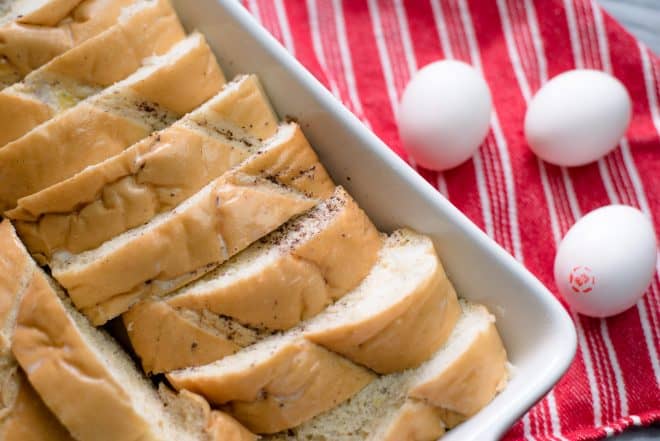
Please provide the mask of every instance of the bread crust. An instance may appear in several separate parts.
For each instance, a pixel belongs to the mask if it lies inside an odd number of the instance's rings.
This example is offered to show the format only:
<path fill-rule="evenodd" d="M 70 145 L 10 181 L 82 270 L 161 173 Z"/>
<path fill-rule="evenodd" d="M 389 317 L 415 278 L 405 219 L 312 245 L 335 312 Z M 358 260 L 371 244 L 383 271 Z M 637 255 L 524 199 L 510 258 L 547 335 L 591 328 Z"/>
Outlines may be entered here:
<path fill-rule="evenodd" d="M 119 236 L 116 247 L 112 241 L 78 258 L 86 261 L 91 252 L 97 258 L 76 267 L 67 256 L 52 261 L 53 274 L 68 291 L 74 303 L 96 324 L 100 324 L 124 312 L 141 298 L 156 294 L 162 295 L 172 291 L 189 281 L 197 279 L 290 219 L 310 209 L 322 198 L 332 193 L 334 184 L 297 126 L 286 126 L 287 136 L 272 143 L 230 172 L 218 178 L 175 210 L 136 231 L 134 236 Z"/>
<path fill-rule="evenodd" d="M 417 256 L 417 262 L 431 263 L 430 269 L 411 291 L 402 296 L 396 297 L 397 301 L 386 303 L 388 307 L 360 319 L 341 322 L 335 325 L 326 326 L 320 321 L 311 325 L 304 331 L 306 338 L 344 356 L 381 374 L 386 374 L 417 367 L 439 349 L 448 338 L 460 315 L 460 308 L 455 290 L 446 275 L 430 239 L 423 238 L 424 248 L 421 256 Z M 401 239 L 405 242 L 408 237 L 420 237 L 417 233 L 404 229 L 394 233 L 389 240 L 395 242 Z M 385 262 L 385 266 L 397 264 Z"/>
<path fill-rule="evenodd" d="M 235 86 L 230 85 L 200 108 L 171 126 L 140 141 L 117 155 L 86 169 L 66 180 L 19 200 L 17 208 L 7 213 L 8 217 L 15 219 L 18 232 L 30 251 L 38 260 L 47 262 L 56 250 L 78 253 L 98 247 L 104 242 L 130 229 L 145 223 L 158 214 L 172 209 L 214 179 L 254 154 L 262 140 L 273 135 L 277 129 L 277 120 L 255 76 L 247 76 Z M 243 141 L 238 142 L 215 132 L 221 126 Z"/>
<path fill-rule="evenodd" d="M 1 69 L 14 75 L 0 75 L 0 84 L 9 85 L 13 79 L 19 79 L 61 54 L 103 31 L 116 22 L 123 7 L 129 5 L 133 0 L 59 0 L 46 3 L 41 7 L 5 24 L 0 26 L 0 56 L 6 65 Z"/>
<path fill-rule="evenodd" d="M 174 11 L 167 0 L 158 0 L 147 4 L 138 11 L 78 46 L 60 55 L 27 76 L 22 82 L 0 92 L 0 147 L 18 138 L 33 128 L 102 89 L 128 76 L 141 66 L 145 58 L 155 55 L 161 55 L 186 36 Z"/>
<path fill-rule="evenodd" d="M 416 385 L 412 388 L 409 395 L 414 398 L 424 401 L 439 408 L 447 409 L 450 424 L 459 420 L 455 414 L 465 417 L 470 417 L 490 402 L 506 383 L 508 376 L 506 351 L 495 325 L 494 319 L 484 331 L 480 332 L 468 349 L 455 359 L 442 373 Z"/>
<path fill-rule="evenodd" d="M 337 405 L 356 393 L 374 379 L 374 375 L 365 369 L 300 337 L 288 341 L 264 358 L 254 362 L 249 369 L 226 374 L 197 376 L 192 381 L 175 372 L 168 375 L 168 379 L 176 388 L 190 390 L 201 394 L 214 403 L 220 405 L 252 431 L 258 433 L 274 433 L 297 425 Z"/>
<path fill-rule="evenodd" d="M 278 231 L 246 251 L 247 255 L 269 252 L 268 242 L 273 241 L 283 249 L 259 271 L 218 286 L 207 282 L 223 275 L 222 267 L 201 281 L 165 298 L 151 298 L 136 304 L 123 317 L 133 347 L 147 372 L 164 372 L 208 363 L 233 353 L 242 347 L 232 333 L 210 333 L 181 315 L 180 310 L 207 312 L 234 320 L 236 324 L 269 331 L 286 330 L 315 315 L 356 286 L 367 275 L 377 258 L 382 240 L 377 230 L 365 214 L 340 186 L 326 205 L 337 211 L 331 214 L 332 218 L 310 237 L 290 243 L 285 240 L 278 242 L 278 238 L 286 237 L 286 233 Z M 290 228 L 294 233 L 303 227 L 306 219 L 313 220 L 323 213 L 323 209 L 314 209 L 307 215 L 284 226 L 283 232 Z M 184 337 L 188 344 L 177 344 Z"/>
<path fill-rule="evenodd" d="M 16 377 L 18 393 L 11 409 L 0 417 L 0 438 L 4 441 L 74 441 L 69 433 L 54 416 L 28 382 L 23 372 L 18 369 Z"/>
<path fill-rule="evenodd" d="M 0 190 L 0 208 L 4 211 L 14 207 L 19 198 L 30 195 L 71 176 L 88 166 L 99 162 L 122 151 L 172 119 L 193 109 L 216 93 L 224 82 L 224 78 L 210 49 L 203 38 L 197 34 L 186 40 L 186 44 L 192 42 L 191 49 L 160 65 L 143 78 L 129 79 L 78 105 L 39 126 L 20 138 L 0 148 L 0 179 L 4 183 Z M 164 115 L 149 121 L 143 114 Z M 138 112 L 139 116 L 131 115 L 130 112 Z M 117 97 L 121 97 L 121 103 L 116 103 Z"/>

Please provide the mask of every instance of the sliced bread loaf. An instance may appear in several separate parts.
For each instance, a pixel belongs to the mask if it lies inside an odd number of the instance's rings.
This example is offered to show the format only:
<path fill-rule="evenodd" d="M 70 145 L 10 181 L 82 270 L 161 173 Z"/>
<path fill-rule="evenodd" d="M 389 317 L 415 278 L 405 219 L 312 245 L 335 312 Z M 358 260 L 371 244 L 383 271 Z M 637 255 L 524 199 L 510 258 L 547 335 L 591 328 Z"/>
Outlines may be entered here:
<path fill-rule="evenodd" d="M 152 58 L 149 64 L 122 81 L 38 126 L 20 138 L 0 148 L 0 207 L 3 211 L 14 207 L 18 199 L 43 189 L 71 176 L 86 167 L 101 161 L 122 151 L 135 142 L 149 135 L 153 130 L 162 129 L 218 92 L 224 81 L 222 74 L 208 45 L 200 34 L 194 34 L 176 45 L 165 55 Z"/>
<path fill-rule="evenodd" d="M 64 285 L 75 304 L 96 324 L 100 324 L 124 312 L 133 304 L 149 295 L 169 293 L 188 282 L 200 277 L 295 216 L 301 214 L 332 194 L 335 186 L 296 124 L 289 124 L 281 127 L 262 149 L 235 168 L 210 183 L 203 189 L 170 212 L 159 215 L 146 224 L 116 237 L 96 249 L 73 255 L 62 252 L 55 254 L 51 263 L 54 276 Z"/>
<path fill-rule="evenodd" d="M 336 343 L 329 347 L 335 355 L 336 348 L 365 365 L 389 372 L 419 365 L 438 349 L 448 337 L 461 311 L 454 291 L 446 278 L 429 239 L 407 230 L 400 230 L 387 239 L 376 263 L 369 274 L 357 288 L 320 314 L 283 334 L 269 337 L 234 354 L 207 365 L 170 372 L 167 377 L 177 389 L 187 389 L 201 394 L 214 403 L 227 406 L 228 411 L 252 430 L 261 433 L 270 433 L 292 427 L 331 407 L 330 396 L 322 396 L 320 401 L 313 389 L 318 379 L 316 372 L 310 366 L 323 365 L 323 361 L 312 357 L 322 354 L 316 349 L 305 351 L 304 363 L 291 362 L 296 358 L 286 354 L 297 351 L 299 347 L 319 348 L 318 344 L 311 344 L 309 338 Z M 286 372 L 286 378 L 275 387 L 270 387 L 273 372 Z M 346 341 L 323 339 L 317 337 L 324 334 L 342 336 Z M 296 418 L 283 418 L 277 407 L 284 407 Z M 326 381 L 332 390 L 341 380 Z"/>
<path fill-rule="evenodd" d="M 0 221 L 0 441 L 40 441 L 44 440 L 65 441 L 73 440 L 66 430 L 45 406 L 29 384 L 11 352 L 11 345 L 18 306 L 23 297 L 33 268 L 29 257 L 20 243 L 9 221 Z"/>
<path fill-rule="evenodd" d="M 106 29 L 116 22 L 122 7 L 131 4 L 134 0 L 20 0 L 13 3 L 10 11 L 0 19 L 0 89 L 18 81 L 33 70 L 41 66 L 60 54 L 76 46 Z"/>
<path fill-rule="evenodd" d="M 47 262 L 56 250 L 78 253 L 95 248 L 115 236 L 145 223 L 159 213 L 170 210 L 226 171 L 256 152 L 266 139 L 277 131 L 277 120 L 256 76 L 242 76 L 224 87 L 220 93 L 170 127 L 154 134 L 107 160 L 86 168 L 74 176 L 18 201 L 17 208 L 7 213 L 8 218 L 16 219 L 16 228 L 30 251 L 39 261 Z"/>
<path fill-rule="evenodd" d="M 145 58 L 164 53 L 186 36 L 168 0 L 138 0 L 125 8 L 114 25 L 75 48 L 68 51 L 31 73 L 22 82 L 0 91 L 0 146 L 18 138 L 54 115 L 73 106 L 82 100 L 126 77 L 138 69 Z"/>
<path fill-rule="evenodd" d="M 490 402 L 507 381 L 507 367 L 506 354 L 494 324 L 494 317 L 482 306 L 461 302 L 462 314 L 447 343 L 419 368 L 380 377 L 342 405 L 291 430 L 264 439 L 274 441 L 434 441 L 458 421 L 477 412 Z"/>
<path fill-rule="evenodd" d="M 3 248 L 0 254 L 7 263 L 13 254 L 22 256 L 17 265 L 8 269 L 21 283 L 12 341 L 12 351 L 32 384 L 46 404 L 77 440 L 170 440 L 185 441 L 216 440 L 213 433 L 219 431 L 218 424 L 237 426 L 227 416 L 215 414 L 201 397 L 187 392 L 176 394 L 162 386 L 158 394 L 150 382 L 139 373 L 128 356 L 106 332 L 95 329 L 70 304 L 64 293 L 29 258 L 16 239 L 10 248 Z M 238 434 L 247 434 L 242 428 Z"/>
<path fill-rule="evenodd" d="M 133 306 L 123 317 L 131 343 L 146 372 L 163 372 L 209 363 L 233 353 L 266 335 L 265 331 L 286 330 L 315 315 L 355 287 L 369 272 L 376 260 L 381 246 L 381 238 L 376 228 L 343 188 L 338 187 L 332 196 L 305 214 L 291 221 L 256 243 L 201 279 L 165 297 L 151 297 Z"/>

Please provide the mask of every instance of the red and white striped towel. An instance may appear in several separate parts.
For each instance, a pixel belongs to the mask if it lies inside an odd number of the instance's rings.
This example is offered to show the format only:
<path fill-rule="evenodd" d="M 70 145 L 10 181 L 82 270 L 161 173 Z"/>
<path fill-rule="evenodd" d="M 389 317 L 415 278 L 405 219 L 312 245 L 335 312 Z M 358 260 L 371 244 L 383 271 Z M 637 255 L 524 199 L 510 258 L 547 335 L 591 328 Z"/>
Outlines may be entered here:
<path fill-rule="evenodd" d="M 394 111 L 407 81 L 418 68 L 441 58 L 461 59 L 482 70 L 492 90 L 496 111 L 489 136 L 473 160 L 444 174 L 418 169 L 424 177 L 556 293 L 551 270 L 557 243 L 576 219 L 599 206 L 622 202 L 639 208 L 653 217 L 656 232 L 660 230 L 660 60 L 590 0 L 247 0 L 246 7 L 341 100 L 398 154 L 408 159 L 397 134 Z M 639 305 L 611 319 L 599 320 L 573 315 L 578 330 L 579 346 L 574 363 L 561 382 L 504 437 L 508 440 L 583 440 L 600 438 L 633 425 L 646 425 L 660 420 L 660 282 L 656 275 L 651 288 Z M 544 82 L 563 71 L 577 67 L 599 69 L 613 74 L 623 82 L 634 100 L 634 118 L 626 137 L 615 151 L 597 163 L 568 170 L 540 162 L 527 147 L 522 132 L 526 104 Z"/>

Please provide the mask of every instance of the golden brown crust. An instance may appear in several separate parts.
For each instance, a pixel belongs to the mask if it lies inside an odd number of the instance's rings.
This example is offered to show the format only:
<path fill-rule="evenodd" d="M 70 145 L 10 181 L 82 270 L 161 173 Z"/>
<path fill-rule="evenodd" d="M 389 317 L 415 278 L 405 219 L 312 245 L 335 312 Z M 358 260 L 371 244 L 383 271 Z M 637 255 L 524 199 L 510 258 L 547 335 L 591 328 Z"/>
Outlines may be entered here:
<path fill-rule="evenodd" d="M 273 433 L 293 427 L 321 413 L 334 407 L 355 394 L 375 378 L 373 374 L 341 357 L 301 338 L 292 340 L 279 347 L 262 360 L 252 363 L 249 368 L 222 375 L 197 375 L 190 381 L 182 371 L 169 374 L 168 379 L 178 389 L 186 389 L 200 394 L 216 404 L 223 404 L 225 409 L 254 433 Z"/>
<path fill-rule="evenodd" d="M 135 142 L 145 137 L 159 125 L 170 121 L 141 121 L 123 114 L 135 108 L 145 113 L 157 109 L 170 115 L 172 111 L 183 113 L 193 109 L 216 93 L 225 81 L 210 49 L 202 37 L 190 37 L 194 44 L 188 52 L 177 57 L 175 62 L 164 63 L 148 75 L 118 89 L 112 88 L 90 100 L 84 102 L 39 126 L 24 136 L 0 149 L 0 179 L 4 184 L 0 189 L 0 208 L 4 211 L 15 206 L 18 199 L 41 190 L 71 176 L 85 167 L 99 162 L 122 151 Z M 114 99 L 114 90 L 120 90 L 118 95 L 126 99 L 118 109 L 108 107 L 107 101 Z M 163 84 L 178 92 L 172 94 Z"/>
<path fill-rule="evenodd" d="M 60 112 L 74 105 L 91 94 L 126 77 L 139 68 L 146 57 L 163 54 L 177 42 L 183 39 L 185 35 L 176 15 L 167 0 L 158 0 L 111 27 L 95 37 L 55 58 L 26 77 L 22 84 L 0 91 L 0 146 L 18 138 L 33 128 Z M 40 93 L 48 94 L 51 101 L 39 98 Z"/>
<path fill-rule="evenodd" d="M 23 373 L 19 372 L 17 376 L 18 386 L 18 393 L 10 414 L 0 418 L 0 438 L 4 441 L 73 441 L 72 437 L 44 404 L 40 398 L 28 382 Z"/>
<path fill-rule="evenodd" d="M 122 7 L 129 5 L 133 0 L 87 0 L 80 2 L 69 2 L 61 1 L 54 4 L 54 9 L 49 11 L 47 5 L 27 16 L 20 19 L 6 24 L 0 28 L 0 55 L 20 76 L 24 76 L 60 54 L 101 32 L 116 22 Z M 67 12 L 65 8 L 75 6 Z M 58 18 L 57 24 L 53 23 Z M 65 10 L 66 16 L 62 16 Z"/>
<path fill-rule="evenodd" d="M 222 412 L 213 412 L 208 429 L 211 439 L 217 441 L 256 441 L 259 437 L 252 433 L 232 417 Z"/>
<path fill-rule="evenodd" d="M 229 336 L 205 327 L 183 315 L 166 303 L 154 301 L 145 303 L 144 308 L 133 308 L 124 314 L 123 318 L 133 349 L 140 359 L 144 370 L 148 373 L 160 373 L 183 367 L 194 366 L 212 362 L 234 353 L 242 347 Z"/>
<path fill-rule="evenodd" d="M 442 437 L 445 432 L 445 428 L 441 419 L 439 409 L 421 402 L 409 399 L 404 404 L 395 414 L 391 416 L 386 427 L 382 428 L 380 433 L 372 439 L 380 441 L 435 441 Z"/>
<path fill-rule="evenodd" d="M 230 140 L 213 132 L 213 124 L 220 123 L 236 132 L 245 126 L 246 143 L 265 135 L 271 136 L 276 131 L 276 119 L 265 96 L 260 91 L 256 77 L 248 77 L 231 93 L 223 91 L 198 110 L 188 115 L 174 125 L 141 141 L 115 156 L 88 168 L 66 180 L 19 200 L 17 208 L 7 213 L 8 217 L 19 220 L 16 224 L 18 231 L 31 253 L 40 260 L 48 261 L 54 251 L 61 250 L 76 253 L 95 248 L 115 236 L 145 223 L 157 214 L 171 209 L 227 170 L 254 153 L 256 149 Z M 208 128 L 198 127 L 197 121 L 204 122 Z"/>
<path fill-rule="evenodd" d="M 202 275 L 278 227 L 292 217 L 309 209 L 318 202 L 318 198 L 332 193 L 334 185 L 309 144 L 298 143 L 298 137 L 294 136 L 295 143 L 290 143 L 288 138 L 268 146 L 229 173 L 215 180 L 203 190 L 169 214 L 126 242 L 80 268 L 67 268 L 67 258 L 53 261 L 53 274 L 67 289 L 75 304 L 97 325 L 124 312 L 138 300 L 152 294 L 165 294 Z"/>
<path fill-rule="evenodd" d="M 195 289 L 194 285 L 164 299 L 154 298 L 145 300 L 134 306 L 124 316 L 133 348 L 141 359 L 144 368 L 149 372 L 164 372 L 208 363 L 233 353 L 239 348 L 233 335 L 211 334 L 180 315 L 179 310 L 184 309 L 230 317 L 241 324 L 260 329 L 285 330 L 315 315 L 356 286 L 367 274 L 376 260 L 382 242 L 378 232 L 366 215 L 342 188 L 338 188 L 333 198 L 323 205 L 332 205 L 326 210 L 335 210 L 331 219 L 309 238 L 277 242 L 285 233 L 277 232 L 263 240 L 279 243 L 278 256 L 257 272 L 221 285 Z M 304 224 L 305 216 L 288 224 L 294 232 Z M 315 209 L 307 215 L 312 219 L 323 215 L 323 210 Z M 181 338 L 194 340 L 195 344 L 178 344 Z M 270 249 L 264 244 L 256 244 L 254 249 Z M 219 275 L 210 274 L 207 278 L 222 277 L 222 266 Z"/>
<path fill-rule="evenodd" d="M 37 269 L 34 274 L 19 309 L 12 349 L 20 365 L 28 375 L 30 381 L 44 401 L 76 438 L 83 440 L 100 440 L 113 433 L 116 437 L 106 439 L 138 439 L 149 432 L 148 422 L 136 412 L 127 391 L 109 374 L 105 365 L 92 351 L 78 331 L 43 273 Z"/>
<path fill-rule="evenodd" d="M 446 275 L 430 241 L 427 249 L 428 257 L 434 260 L 435 268 L 411 293 L 386 309 L 357 321 L 306 332 L 306 337 L 317 343 L 381 374 L 391 373 L 418 366 L 436 352 L 449 337 L 460 315 L 460 308 L 455 291 Z"/>
<path fill-rule="evenodd" d="M 449 410 L 447 414 L 449 424 L 460 421 L 460 416 L 468 417 L 473 415 L 490 402 L 503 386 L 507 379 L 507 355 L 494 323 L 491 323 L 484 331 L 480 333 L 468 349 L 458 357 L 440 374 L 412 388 L 409 396 L 426 402 L 437 407 Z"/>

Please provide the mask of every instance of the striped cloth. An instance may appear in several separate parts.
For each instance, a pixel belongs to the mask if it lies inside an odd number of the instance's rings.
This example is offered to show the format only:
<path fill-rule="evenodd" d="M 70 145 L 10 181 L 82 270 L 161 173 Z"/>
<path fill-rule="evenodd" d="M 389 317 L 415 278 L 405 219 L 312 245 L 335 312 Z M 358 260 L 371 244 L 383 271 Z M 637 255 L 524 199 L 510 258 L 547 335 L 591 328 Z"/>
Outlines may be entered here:
<path fill-rule="evenodd" d="M 244 3 L 257 19 L 358 117 L 404 159 L 408 159 L 397 134 L 395 110 L 407 81 L 418 68 L 438 59 L 451 58 L 463 60 L 482 70 L 491 88 L 496 109 L 489 136 L 471 161 L 446 173 L 417 169 L 461 210 L 556 293 L 552 270 L 557 243 L 578 217 L 600 206 L 618 202 L 635 206 L 653 217 L 656 231 L 660 231 L 660 60 L 590 0 L 249 0 Z M 638 306 L 605 321 L 573 315 L 578 330 L 579 348 L 573 365 L 557 386 L 510 430 L 505 440 L 584 440 L 604 437 L 632 425 L 646 425 L 660 420 L 660 300 L 658 276 Z M 634 118 L 626 137 L 612 154 L 592 165 L 567 170 L 539 161 L 526 146 L 522 131 L 525 107 L 540 86 L 555 75 L 575 67 L 598 69 L 614 74 L 625 84 L 634 101 Z"/>

